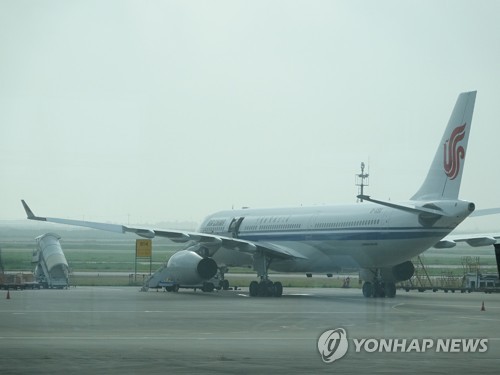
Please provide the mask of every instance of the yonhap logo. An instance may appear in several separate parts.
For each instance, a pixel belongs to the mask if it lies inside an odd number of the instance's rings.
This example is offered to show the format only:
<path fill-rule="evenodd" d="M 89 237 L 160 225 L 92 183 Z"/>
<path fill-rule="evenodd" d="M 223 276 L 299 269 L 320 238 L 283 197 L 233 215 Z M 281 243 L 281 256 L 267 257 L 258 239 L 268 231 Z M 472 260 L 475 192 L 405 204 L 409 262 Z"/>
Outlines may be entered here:
<path fill-rule="evenodd" d="M 348 349 L 348 343 L 346 331 L 342 328 L 337 328 L 337 329 L 325 331 L 318 339 L 318 349 L 321 355 L 322 360 L 326 363 L 331 363 L 343 357 L 346 353 Z"/>
<path fill-rule="evenodd" d="M 351 338 L 354 345 L 353 353 L 360 353 L 424 353 L 430 351 L 448 353 L 487 353 L 489 340 L 486 338 L 437 338 L 433 339 L 429 338 L 382 338 L 378 339 L 372 338 Z M 332 363 L 344 357 L 348 349 L 348 341 L 346 329 L 341 328 L 334 329 L 325 331 L 318 339 L 317 347 L 322 359 L 326 363 Z"/>

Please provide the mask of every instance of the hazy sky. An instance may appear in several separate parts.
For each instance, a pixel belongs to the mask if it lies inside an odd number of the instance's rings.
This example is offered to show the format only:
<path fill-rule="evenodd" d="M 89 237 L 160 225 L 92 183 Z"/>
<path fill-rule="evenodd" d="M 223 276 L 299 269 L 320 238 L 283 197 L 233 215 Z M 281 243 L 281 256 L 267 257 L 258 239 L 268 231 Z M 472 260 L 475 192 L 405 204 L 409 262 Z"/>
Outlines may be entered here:
<path fill-rule="evenodd" d="M 459 92 L 478 90 L 460 198 L 473 200 L 479 208 L 500 207 L 499 141 L 500 137 L 500 2 L 496 1 L 183 1 L 1 1 L 0 6 L 0 220 L 25 218 L 20 199 L 24 198 L 39 215 L 118 222 L 200 221 L 207 214 L 222 209 L 245 206 L 255 207 L 355 203 L 354 175 L 363 161 L 370 165 L 370 187 L 365 191 L 377 199 L 405 200 L 412 196 L 424 179 Z"/>

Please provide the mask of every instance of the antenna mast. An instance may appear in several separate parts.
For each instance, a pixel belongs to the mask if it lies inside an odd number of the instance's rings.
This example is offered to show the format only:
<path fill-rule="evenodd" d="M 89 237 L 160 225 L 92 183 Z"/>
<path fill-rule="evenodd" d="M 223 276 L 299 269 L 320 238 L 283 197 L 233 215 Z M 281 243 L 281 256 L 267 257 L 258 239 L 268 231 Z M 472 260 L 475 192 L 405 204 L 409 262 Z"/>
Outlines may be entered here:
<path fill-rule="evenodd" d="M 363 195 L 364 193 L 364 188 L 365 186 L 369 186 L 369 178 L 368 180 L 369 175 L 368 173 L 364 173 L 365 166 L 365 162 L 361 162 L 361 173 L 355 175 L 355 185 L 359 187 L 358 193 L 360 193 L 357 195 Z M 359 201 L 363 202 L 363 198 L 358 200 Z"/>

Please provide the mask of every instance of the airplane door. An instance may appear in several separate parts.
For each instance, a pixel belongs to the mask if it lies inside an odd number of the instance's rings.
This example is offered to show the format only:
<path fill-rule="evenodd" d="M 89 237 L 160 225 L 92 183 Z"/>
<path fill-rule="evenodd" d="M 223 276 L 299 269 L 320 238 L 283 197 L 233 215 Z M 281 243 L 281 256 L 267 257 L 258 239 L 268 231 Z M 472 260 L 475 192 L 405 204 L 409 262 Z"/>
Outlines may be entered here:
<path fill-rule="evenodd" d="M 392 225 L 390 224 L 393 211 L 389 209 L 384 209 L 384 210 L 382 214 L 383 226 L 386 227 L 388 227 Z"/>
<path fill-rule="evenodd" d="M 239 233 L 239 229 L 243 220 L 244 220 L 244 217 L 237 217 L 233 218 L 228 228 L 228 232 L 231 237 L 236 238 L 237 238 Z"/>

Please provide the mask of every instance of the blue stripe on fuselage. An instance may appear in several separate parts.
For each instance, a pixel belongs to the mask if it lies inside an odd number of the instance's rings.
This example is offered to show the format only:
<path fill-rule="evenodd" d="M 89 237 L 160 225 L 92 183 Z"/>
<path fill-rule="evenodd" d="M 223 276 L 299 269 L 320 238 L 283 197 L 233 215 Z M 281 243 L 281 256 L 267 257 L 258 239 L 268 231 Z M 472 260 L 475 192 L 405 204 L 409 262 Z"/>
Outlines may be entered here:
<path fill-rule="evenodd" d="M 390 228 L 367 230 L 358 229 L 349 230 L 321 231 L 302 230 L 281 232 L 280 231 L 258 232 L 244 232 L 239 234 L 238 238 L 254 242 L 263 241 L 367 241 L 390 240 L 436 238 L 444 238 L 451 230 L 447 228 L 417 229 L 413 228 Z"/>

